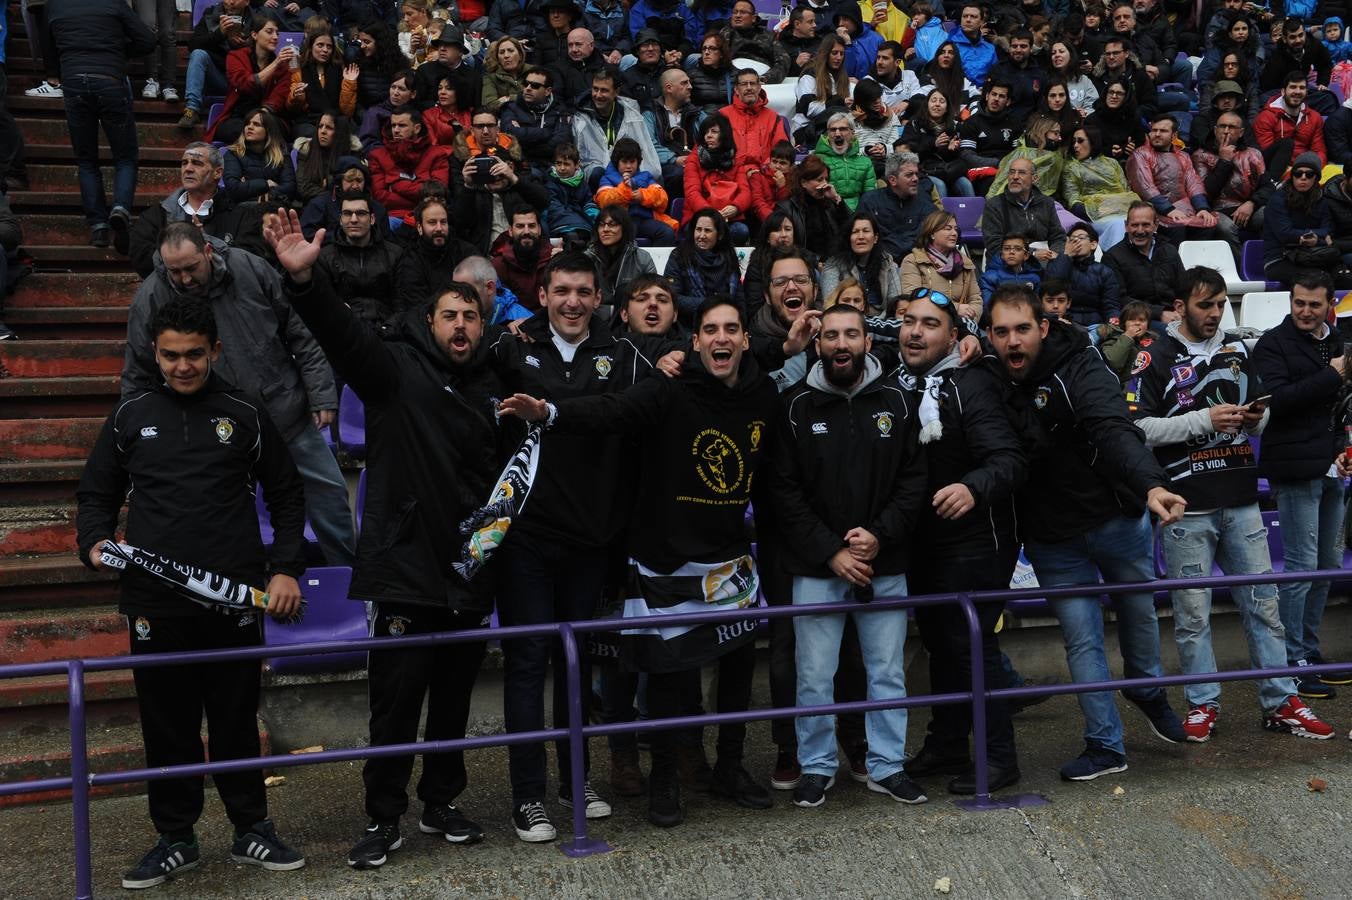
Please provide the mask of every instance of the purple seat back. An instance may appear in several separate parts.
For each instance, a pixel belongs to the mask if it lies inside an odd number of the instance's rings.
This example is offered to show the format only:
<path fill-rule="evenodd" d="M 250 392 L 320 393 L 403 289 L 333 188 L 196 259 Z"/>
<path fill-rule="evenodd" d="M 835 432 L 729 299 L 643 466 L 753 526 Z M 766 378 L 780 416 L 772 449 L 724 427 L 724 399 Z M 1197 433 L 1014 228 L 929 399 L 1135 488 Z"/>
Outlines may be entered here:
<path fill-rule="evenodd" d="M 362 639 L 369 635 L 365 604 L 348 598 L 352 569 L 345 567 L 317 567 L 307 570 L 299 580 L 307 605 L 305 619 L 293 624 L 283 624 L 267 618 L 265 626 L 265 645 L 272 647 L 281 647 L 313 642 Z M 348 671 L 366 665 L 366 653 L 359 651 L 308 656 L 271 658 L 266 661 L 272 672 L 279 674 L 295 674 Z"/>
<path fill-rule="evenodd" d="M 968 244 L 982 242 L 982 234 L 978 224 L 984 211 L 985 199 L 980 197 L 947 197 L 942 199 L 943 208 L 955 216 L 960 232 L 962 242 Z"/>
<path fill-rule="evenodd" d="M 192 19 L 192 24 L 194 28 L 202 19 L 206 11 L 212 6 L 216 4 L 220 0 L 194 0 Z"/>
<path fill-rule="evenodd" d="M 1243 243 L 1240 271 L 1242 279 L 1250 281 L 1264 281 L 1263 264 L 1264 244 L 1263 240 L 1250 240 Z"/>
<path fill-rule="evenodd" d="M 344 385 L 339 404 L 339 444 L 341 449 L 354 459 L 364 459 L 366 454 L 366 438 L 364 406 L 361 400 L 348 385 Z"/>

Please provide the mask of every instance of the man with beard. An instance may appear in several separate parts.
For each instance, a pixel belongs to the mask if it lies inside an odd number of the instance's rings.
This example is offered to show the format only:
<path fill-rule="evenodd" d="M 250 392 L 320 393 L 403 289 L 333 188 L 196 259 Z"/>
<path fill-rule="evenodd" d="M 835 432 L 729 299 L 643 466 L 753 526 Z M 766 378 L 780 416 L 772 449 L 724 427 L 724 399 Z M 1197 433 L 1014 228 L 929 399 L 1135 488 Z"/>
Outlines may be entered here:
<path fill-rule="evenodd" d="M 900 337 L 902 386 L 917 392 L 920 447 L 928 462 L 927 502 L 920 514 L 907 586 L 917 594 L 1004 589 L 1009 586 L 1019 549 L 1012 496 L 1027 475 L 1027 460 L 1018 436 L 1005 411 L 1001 387 L 985 367 L 963 367 L 957 345 L 964 330 L 953 302 L 944 295 L 923 288 L 912 297 L 903 316 Z M 954 794 L 974 794 L 976 789 L 967 743 L 972 726 L 970 704 L 933 706 L 925 744 L 905 765 L 911 778 L 952 773 L 947 789 Z M 973 661 L 966 617 L 956 604 L 917 607 L 916 624 L 928 653 L 931 693 L 960 692 L 969 689 Z M 1020 778 L 1008 703 L 992 699 L 986 703 L 988 783 L 991 792 L 1013 784 Z M 976 606 L 982 630 L 983 665 L 987 685 L 996 686 L 1006 683 L 996 629 L 1004 603 L 990 602 Z"/>
<path fill-rule="evenodd" d="M 1182 150 L 1173 146 L 1178 124 L 1171 115 L 1161 114 L 1151 118 L 1146 145 L 1135 150 L 1125 166 L 1128 182 L 1133 191 L 1153 205 L 1160 219 L 1161 227 L 1176 244 L 1185 239 L 1209 239 L 1215 229 L 1216 217 L 1210 210 L 1205 187 L 1194 169 L 1191 158 Z"/>
<path fill-rule="evenodd" d="M 1190 507 L 1181 520 L 1159 531 L 1167 578 L 1209 577 L 1216 562 L 1227 575 L 1267 574 L 1273 571 L 1258 502 L 1256 460 L 1250 436 L 1261 434 L 1268 421 L 1267 407 L 1244 339 L 1218 329 L 1226 301 L 1226 282 L 1213 268 L 1189 268 L 1178 287 L 1180 320 L 1170 324 L 1165 337 L 1152 346 L 1149 361 L 1125 388 L 1132 413 L 1171 481 Z M 1229 591 L 1242 616 L 1252 668 L 1281 668 L 1287 664 L 1285 635 L 1279 614 L 1278 590 L 1271 584 L 1233 586 Z M 1172 591 L 1175 637 L 1184 674 L 1217 672 L 1211 640 L 1211 588 Z M 1298 695 L 1297 684 L 1289 675 L 1260 680 L 1258 692 L 1265 730 L 1318 739 L 1332 738 L 1334 729 L 1318 719 Z M 1184 686 L 1190 708 L 1183 727 L 1189 741 L 1206 742 L 1214 732 L 1220 709 L 1220 683 L 1201 683 Z"/>
<path fill-rule="evenodd" d="M 529 208 L 522 209 L 518 208 L 511 211 L 509 216 L 510 224 L 509 230 L 502 233 L 494 243 L 491 252 L 491 258 L 501 283 L 519 297 L 537 298 L 541 272 L 550 259 L 552 254 L 543 249 L 544 241 L 542 235 L 539 212 Z"/>
<path fill-rule="evenodd" d="M 522 159 L 520 146 L 516 140 L 501 133 L 497 117 L 489 110 L 478 110 L 472 115 L 470 134 L 457 136 L 452 170 L 455 177 L 455 203 L 459 234 L 481 251 L 486 253 L 497 236 L 510 229 L 510 210 L 530 208 L 541 214 L 549 203 L 548 190 L 531 176 Z M 480 168 L 485 160 L 491 160 L 487 173 Z"/>
<path fill-rule="evenodd" d="M 981 220 L 983 240 L 987 254 L 999 254 L 1006 235 L 1021 234 L 1029 241 L 1046 242 L 1050 248 L 1034 251 L 1032 255 L 1045 265 L 1065 250 L 1066 235 L 1058 215 L 1055 202 L 1040 191 L 1036 185 L 1036 170 L 1032 160 L 1025 158 L 1015 158 L 1007 168 L 1007 184 L 1004 192 L 988 199 Z"/>
<path fill-rule="evenodd" d="M 989 72 L 989 78 L 1011 85 L 1010 116 L 1015 122 L 1024 122 L 1036 107 L 1042 87 L 1048 79 L 1047 73 L 1032 56 L 1033 35 L 1027 29 L 1019 29 L 1010 33 L 1008 40 L 1008 58 L 994 65 Z"/>
<path fill-rule="evenodd" d="M 419 306 L 440 295 L 453 279 L 452 271 L 462 260 L 477 253 L 475 248 L 451 234 L 447 201 L 440 198 L 429 198 L 420 202 L 412 213 L 418 238 L 405 250 L 396 273 L 397 292 L 406 304 Z"/>
<path fill-rule="evenodd" d="M 1283 173 L 1292 160 L 1303 153 L 1312 152 L 1318 156 L 1321 166 L 1329 161 L 1324 135 L 1324 117 L 1307 103 L 1308 89 L 1304 74 L 1293 70 L 1288 76 L 1280 95 L 1272 99 L 1255 117 L 1253 126 L 1256 142 L 1263 153 L 1268 169 L 1275 173 Z"/>
<path fill-rule="evenodd" d="M 1283 89 L 1288 82 L 1290 73 L 1297 73 L 1303 83 L 1309 83 L 1309 77 L 1313 71 L 1315 88 L 1308 98 L 1311 107 L 1326 117 L 1336 111 L 1339 105 L 1337 96 L 1328 89 L 1333 65 L 1330 54 L 1321 41 L 1309 39 L 1302 19 L 1291 17 L 1283 22 L 1283 41 L 1275 44 L 1269 52 L 1259 78 L 1259 90 L 1264 93 Z"/>
<path fill-rule="evenodd" d="M 760 75 L 754 69 L 739 69 L 734 74 L 734 102 L 718 110 L 729 120 L 732 127 L 737 154 L 737 165 L 748 164 L 759 168 L 768 165 L 771 149 L 780 141 L 791 141 L 784 118 L 768 107 L 768 98 L 763 89 Z"/>
<path fill-rule="evenodd" d="M 555 147 L 570 140 L 570 133 L 567 113 L 554 94 L 555 75 L 551 69 L 533 66 L 527 68 L 523 77 L 523 88 L 521 94 L 503 106 L 499 113 L 501 131 L 513 138 L 520 144 L 522 156 L 531 166 L 539 181 L 553 161 Z"/>
<path fill-rule="evenodd" d="M 992 183 L 1001 160 L 1012 150 L 1016 139 L 1022 131 L 1022 122 L 1010 116 L 1008 106 L 1012 89 L 1008 82 L 988 80 L 982 88 L 982 102 L 978 110 L 959 126 L 959 157 L 969 170 L 969 174 L 978 195 L 984 196 Z M 989 170 L 989 174 L 970 175 L 970 170 Z"/>
<path fill-rule="evenodd" d="M 912 557 L 909 546 L 924 498 L 926 464 L 915 440 L 918 427 L 913 399 L 885 374 L 870 352 L 871 342 L 862 312 L 839 304 L 822 315 L 818 344 L 819 359 L 803 382 L 786 392 L 768 492 L 782 536 L 783 565 L 792 577 L 792 604 L 801 605 L 892 599 L 907 594 L 906 573 Z M 836 702 L 833 689 L 846 615 L 795 616 L 796 705 L 811 706 Z M 906 697 L 903 661 L 907 611 L 853 612 L 871 701 Z M 907 710 L 902 708 L 867 713 L 867 788 L 909 805 L 928 799 L 903 769 Z M 834 722 L 831 716 L 802 716 L 796 721 L 798 760 L 803 774 L 792 796 L 796 806 L 821 806 L 838 770 Z"/>
<path fill-rule="evenodd" d="M 579 434 L 622 433 L 640 440 L 636 458 L 643 461 L 636 481 L 638 492 L 628 530 L 629 574 L 623 618 L 633 621 L 621 640 L 626 666 L 648 673 L 648 713 L 654 719 L 683 715 L 692 702 L 690 670 L 718 661 L 718 708 L 722 713 L 748 709 L 754 668 L 754 620 L 672 628 L 659 625 L 662 615 L 754 606 L 759 580 L 744 521 L 755 477 L 772 444 L 777 397 L 773 384 L 761 373 L 751 354 L 741 307 L 724 294 L 705 299 L 696 315 L 692 355 L 686 359 L 680 379 L 648 378 L 628 391 L 550 403 L 520 393 L 502 402 L 502 411 L 549 423 L 549 430 Z M 742 767 L 745 723 L 720 725 L 712 790 L 746 808 L 765 809 L 773 805 L 769 793 Z M 673 827 L 683 821 L 676 761 L 677 733 L 662 730 L 652 735 L 649 820 L 658 827 Z"/>
<path fill-rule="evenodd" d="M 921 178 L 919 157 L 911 152 L 888 153 L 884 166 L 885 187 L 867 191 L 859 200 L 858 211 L 870 214 L 878 221 L 882 246 L 894 260 L 902 259 L 913 247 L 921 223 L 935 208 L 930 181 Z"/>
<path fill-rule="evenodd" d="M 340 196 L 340 232 L 335 240 L 325 245 L 317 263 L 344 302 L 363 320 L 378 324 L 387 323 L 402 307 L 396 304 L 420 301 L 421 295 L 399 297 L 395 289 L 397 271 L 402 261 L 402 251 L 391 242 L 385 241 L 373 226 L 373 212 L 369 198 L 363 193 L 346 193 Z"/>
<path fill-rule="evenodd" d="M 867 78 L 877 82 L 883 89 L 883 101 L 889 113 L 901 117 L 905 112 L 911 98 L 920 92 L 921 87 L 915 74 L 903 68 L 901 60 L 902 49 L 900 44 L 894 41 L 887 41 L 877 48 L 873 72 Z"/>
<path fill-rule="evenodd" d="M 722 33 L 728 49 L 728 59 L 753 59 L 767 66 L 767 70 L 761 79 L 766 84 L 778 84 L 784 81 L 791 64 L 787 50 L 761 22 L 753 0 L 735 0 L 731 8 L 731 18 Z"/>
<path fill-rule="evenodd" d="M 428 304 L 405 311 L 392 338 L 385 341 L 350 312 L 317 264 L 322 240 L 305 241 L 295 213 L 270 217 L 266 233 L 286 273 L 286 296 L 312 329 L 328 357 L 366 406 L 368 419 L 367 500 L 350 597 L 373 603 L 372 635 L 396 636 L 460 630 L 484 626 L 492 606 L 492 573 L 466 581 L 451 566 L 461 555 L 461 538 L 454 528 L 488 496 L 503 461 L 521 438 L 520 429 L 505 427 L 495 414 L 495 402 L 506 393 L 488 363 L 479 300 L 472 288 L 455 282 Z M 464 738 L 472 689 L 486 648 L 481 642 L 369 652 L 370 745 L 415 742 L 425 696 L 428 707 L 424 741 Z M 399 821 L 408 808 L 407 784 L 413 768 L 413 756 L 367 759 L 363 769 L 368 825 L 346 860 L 358 869 L 379 868 L 402 843 Z M 453 804 L 468 782 L 461 752 L 425 755 L 417 792 L 424 805 L 418 829 L 458 845 L 482 841 L 484 831 Z"/>
<path fill-rule="evenodd" d="M 1008 285 L 996 289 L 987 303 L 988 335 L 996 356 L 986 358 L 993 372 L 1011 387 L 1027 432 L 1036 435 L 1030 455 L 1030 477 L 1016 495 L 1016 508 L 1026 554 L 1042 586 L 1095 585 L 1082 596 L 1050 600 L 1063 632 L 1069 670 L 1076 683 L 1111 680 L 1104 645 L 1103 611 L 1097 589 L 1100 574 L 1104 582 L 1146 582 L 1154 579 L 1151 512 L 1167 527 L 1182 517 L 1187 501 L 1166 489 L 1167 478 L 1129 417 L 1120 384 L 1083 331 L 1070 324 L 1044 319 L 1039 298 L 1027 287 Z M 1063 780 L 1086 781 L 1127 770 L 1122 722 L 1111 692 L 1077 694 L 1086 722 L 1084 752 L 1060 769 Z M 1159 678 L 1162 674 L 1157 618 L 1151 592 L 1113 596 L 1125 674 L 1129 678 Z M 1123 695 L 1143 711 L 1154 735 L 1177 744 L 1186 737 L 1162 687 L 1125 690 Z M 1143 352 L 1134 367 L 1143 371 L 1151 355 Z"/>
<path fill-rule="evenodd" d="M 449 185 L 449 148 L 434 145 L 424 131 L 421 113 L 408 105 L 393 110 L 387 125 L 384 144 L 371 149 L 369 156 L 375 198 L 382 203 L 390 216 L 404 218 L 407 224 L 412 224 L 410 213 L 422 198 L 424 187 L 431 182 Z"/>

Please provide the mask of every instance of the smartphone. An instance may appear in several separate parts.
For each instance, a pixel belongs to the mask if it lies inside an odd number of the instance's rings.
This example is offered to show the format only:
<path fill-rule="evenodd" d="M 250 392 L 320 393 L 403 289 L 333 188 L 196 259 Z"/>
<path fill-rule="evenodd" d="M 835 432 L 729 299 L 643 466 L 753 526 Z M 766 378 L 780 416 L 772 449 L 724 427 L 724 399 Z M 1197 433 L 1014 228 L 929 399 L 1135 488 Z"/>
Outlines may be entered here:
<path fill-rule="evenodd" d="M 301 48 L 304 41 L 304 32 L 281 32 L 278 37 L 277 51 L 280 53 L 284 47 L 291 46 L 294 50 L 292 58 L 292 68 L 298 67 Z"/>
<path fill-rule="evenodd" d="M 486 185 L 490 183 L 493 179 L 491 171 L 497 161 L 495 157 L 488 155 L 474 157 L 475 171 L 473 179 L 476 184 Z"/>
<path fill-rule="evenodd" d="M 1261 412 L 1265 410 L 1271 398 L 1271 394 L 1266 394 L 1249 402 L 1245 408 L 1253 412 Z"/>

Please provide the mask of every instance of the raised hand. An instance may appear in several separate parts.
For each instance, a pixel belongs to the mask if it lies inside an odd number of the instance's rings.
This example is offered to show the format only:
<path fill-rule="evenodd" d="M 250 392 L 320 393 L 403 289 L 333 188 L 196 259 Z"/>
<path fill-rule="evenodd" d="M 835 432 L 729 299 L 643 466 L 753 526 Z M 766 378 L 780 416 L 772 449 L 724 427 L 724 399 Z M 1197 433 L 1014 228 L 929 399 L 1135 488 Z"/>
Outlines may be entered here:
<path fill-rule="evenodd" d="M 298 213 L 291 209 L 284 209 L 265 217 L 264 236 L 279 262 L 297 284 L 307 283 L 311 277 L 311 271 L 317 260 L 322 248 L 325 229 L 317 229 L 313 240 L 306 240 L 302 231 Z"/>

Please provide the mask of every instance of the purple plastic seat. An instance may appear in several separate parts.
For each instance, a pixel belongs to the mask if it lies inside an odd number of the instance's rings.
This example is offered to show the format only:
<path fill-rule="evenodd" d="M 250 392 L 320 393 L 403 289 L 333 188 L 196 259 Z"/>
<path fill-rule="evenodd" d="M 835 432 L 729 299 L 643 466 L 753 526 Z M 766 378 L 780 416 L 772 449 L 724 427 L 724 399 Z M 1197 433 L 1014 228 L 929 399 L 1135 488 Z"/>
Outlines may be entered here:
<path fill-rule="evenodd" d="M 219 0 L 194 0 L 192 19 L 192 24 L 194 28 L 202 19 L 207 9 L 214 5 Z"/>
<path fill-rule="evenodd" d="M 352 574 L 349 567 L 315 567 L 307 570 L 299 580 L 302 593 L 307 602 L 305 617 L 298 623 L 285 624 L 265 618 L 265 644 L 270 647 L 286 647 L 313 642 L 362 639 L 369 635 L 365 604 L 347 598 Z M 349 671 L 366 665 L 366 652 L 356 652 L 270 658 L 266 661 L 269 668 L 275 674 L 304 674 Z"/>
<path fill-rule="evenodd" d="M 355 459 L 364 459 L 366 455 L 366 436 L 364 406 L 361 400 L 348 385 L 344 385 L 339 404 L 338 418 L 339 448 Z"/>
<path fill-rule="evenodd" d="M 275 542 L 275 532 L 270 521 L 270 516 L 261 486 L 255 491 L 256 501 L 256 510 L 258 515 L 260 535 L 263 545 L 268 548 Z M 318 540 L 307 517 L 305 522 L 303 534 L 304 538 L 308 543 L 317 544 Z"/>
<path fill-rule="evenodd" d="M 684 197 L 676 197 L 670 202 L 669 215 L 680 222 L 683 212 L 683 207 Z"/>
<path fill-rule="evenodd" d="M 960 230 L 961 240 L 964 244 L 981 245 L 983 241 L 982 233 L 978 224 L 984 211 L 985 199 L 981 197 L 947 197 L 942 199 L 943 208 L 954 215 Z"/>
<path fill-rule="evenodd" d="M 1240 273 L 1243 280 L 1250 281 L 1264 281 L 1268 291 L 1281 290 L 1282 284 L 1265 279 L 1263 262 L 1264 244 L 1263 240 L 1248 240 L 1243 243 L 1240 265 Z"/>
<path fill-rule="evenodd" d="M 210 131 L 223 114 L 224 110 L 224 103 L 215 103 L 210 106 L 206 122 L 206 130 Z"/>

